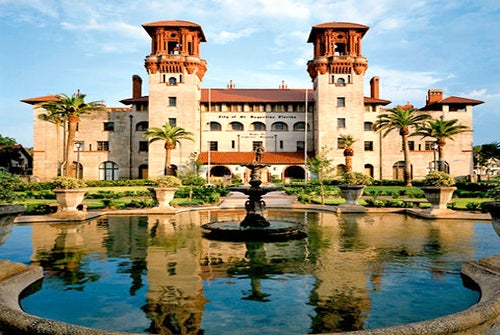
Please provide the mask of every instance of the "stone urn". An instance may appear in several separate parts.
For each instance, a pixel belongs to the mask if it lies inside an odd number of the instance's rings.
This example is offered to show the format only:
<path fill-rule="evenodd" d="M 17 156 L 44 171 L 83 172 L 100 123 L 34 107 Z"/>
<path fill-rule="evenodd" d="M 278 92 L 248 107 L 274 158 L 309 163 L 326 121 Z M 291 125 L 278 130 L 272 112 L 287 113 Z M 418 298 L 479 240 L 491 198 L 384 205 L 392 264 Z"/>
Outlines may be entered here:
<path fill-rule="evenodd" d="M 424 186 L 420 188 L 424 191 L 425 197 L 431 205 L 430 212 L 431 214 L 435 214 L 448 212 L 452 211 L 447 208 L 447 204 L 451 201 L 453 194 L 457 187 L 451 186 L 446 187 L 432 186 Z"/>
<path fill-rule="evenodd" d="M 481 204 L 481 208 L 487 211 L 492 217 L 492 224 L 493 228 L 499 237 L 500 237 L 500 201 L 493 201 L 491 202 L 485 202 Z"/>
<path fill-rule="evenodd" d="M 86 189 L 54 189 L 53 192 L 55 193 L 57 202 L 60 208 L 59 211 L 64 212 L 74 212 L 78 211 L 78 207 L 83 201 L 85 197 Z"/>
<path fill-rule="evenodd" d="M 156 201 L 156 207 L 165 208 L 172 208 L 169 203 L 173 200 L 176 190 L 179 188 L 175 187 L 157 187 L 153 188 L 150 188 L 151 193 L 152 192 L 154 200 Z"/>
<path fill-rule="evenodd" d="M 364 188 L 367 186 L 363 185 L 340 185 L 338 186 L 340 189 L 342 198 L 343 198 L 347 201 L 342 205 L 347 206 L 360 206 L 357 201 L 362 196 Z"/>

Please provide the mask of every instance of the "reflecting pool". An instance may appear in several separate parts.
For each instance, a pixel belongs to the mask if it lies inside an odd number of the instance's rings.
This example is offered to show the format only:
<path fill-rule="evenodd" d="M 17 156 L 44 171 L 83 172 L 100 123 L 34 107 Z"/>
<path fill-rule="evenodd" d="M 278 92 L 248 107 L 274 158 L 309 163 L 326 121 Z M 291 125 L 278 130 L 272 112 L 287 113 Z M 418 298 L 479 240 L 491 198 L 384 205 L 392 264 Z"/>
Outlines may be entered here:
<path fill-rule="evenodd" d="M 489 222 L 446 220 L 428 220 L 396 214 L 366 215 L 295 211 L 268 211 L 266 218 L 274 220 L 306 221 L 308 238 L 283 242 L 223 242 L 203 238 L 200 226 L 207 222 L 243 220 L 245 211 L 214 210 L 181 213 L 173 215 L 127 216 L 109 216 L 81 223 L 38 223 L 31 225 L 14 225 L 0 249 L 0 258 L 44 267 L 45 276 L 21 302 L 23 309 L 31 314 L 94 328 L 141 333 L 184 334 L 300 334 L 370 329 L 429 319 L 466 309 L 477 301 L 479 293 L 464 287 L 460 274 L 462 261 L 489 256 L 500 252 L 498 239 Z"/>

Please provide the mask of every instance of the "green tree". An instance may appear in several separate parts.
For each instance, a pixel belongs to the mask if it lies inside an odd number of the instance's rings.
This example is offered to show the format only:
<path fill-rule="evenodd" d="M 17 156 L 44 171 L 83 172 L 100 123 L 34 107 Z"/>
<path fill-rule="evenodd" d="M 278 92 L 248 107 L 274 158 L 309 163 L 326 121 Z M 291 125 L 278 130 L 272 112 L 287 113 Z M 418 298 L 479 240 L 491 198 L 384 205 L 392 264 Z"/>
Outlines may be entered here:
<path fill-rule="evenodd" d="M 76 176 L 76 170 L 71 170 L 74 154 L 72 148 L 74 147 L 75 137 L 78 123 L 80 119 L 80 115 L 88 114 L 94 111 L 103 111 L 107 109 L 103 103 L 98 101 L 85 103 L 86 94 L 74 94 L 70 96 L 63 94 L 56 95 L 56 100 L 41 103 L 36 106 L 44 109 L 48 112 L 45 114 L 40 114 L 39 119 L 46 121 L 51 122 L 57 125 L 62 124 L 66 126 L 65 131 L 66 135 L 65 143 L 63 169 L 63 176 Z"/>
<path fill-rule="evenodd" d="M 199 176 L 201 164 L 198 160 L 198 153 L 194 152 L 190 154 L 186 163 L 181 171 L 180 176 L 183 185 L 189 186 L 189 201 L 193 200 L 192 199 L 194 186 L 201 186 L 205 184 L 206 180 Z"/>
<path fill-rule="evenodd" d="M 171 157 L 171 153 L 176 147 L 178 143 L 180 145 L 182 140 L 187 140 L 194 141 L 193 136 L 192 138 L 193 133 L 188 131 L 181 127 L 175 126 L 171 126 L 167 121 L 161 128 L 155 127 L 149 128 L 144 135 L 144 137 L 148 138 L 150 143 L 158 141 L 164 141 L 165 155 L 165 160 L 164 175 L 171 175 L 172 173 L 170 166 Z"/>
<path fill-rule="evenodd" d="M 307 162 L 307 166 L 310 172 L 316 174 L 318 180 L 320 185 L 320 190 L 321 202 L 323 206 L 325 202 L 324 181 L 329 178 L 333 178 L 333 173 L 335 169 L 333 165 L 333 160 L 328 157 L 328 153 L 332 150 L 326 146 L 322 146 L 320 152 L 316 154 L 313 158 L 308 158 Z"/>
<path fill-rule="evenodd" d="M 417 136 L 423 136 L 423 138 L 430 137 L 435 138 L 438 146 L 438 171 L 443 171 L 444 148 L 446 144 L 446 139 L 454 140 L 454 136 L 458 134 L 462 133 L 468 130 L 468 127 L 457 123 L 458 119 L 447 120 L 439 119 L 434 120 L 429 120 L 417 128 L 417 132 L 412 135 Z"/>
<path fill-rule="evenodd" d="M 352 158 L 354 155 L 354 150 L 352 149 L 352 145 L 357 141 L 350 135 L 340 135 L 340 140 L 344 147 L 344 149 L 343 154 L 345 158 L 346 172 L 352 172 Z"/>
<path fill-rule="evenodd" d="M 377 116 L 377 120 L 374 124 L 374 128 L 377 132 L 381 132 L 385 136 L 392 131 L 398 131 L 402 141 L 405 168 L 404 166 L 404 179 L 405 185 L 409 187 L 412 186 L 411 181 L 411 166 L 409 152 L 408 137 L 418 129 L 418 127 L 431 117 L 427 114 L 418 114 L 414 108 L 403 109 L 399 106 L 388 110 L 388 113 L 381 114 Z"/>
<path fill-rule="evenodd" d="M 500 142 L 494 142 L 492 143 L 474 146 L 473 150 L 474 154 L 474 166 L 486 166 L 491 159 L 495 159 L 500 160 Z"/>
<path fill-rule="evenodd" d="M 15 139 L 10 137 L 5 137 L 0 134 L 0 146 L 13 146 L 17 144 L 17 143 Z"/>

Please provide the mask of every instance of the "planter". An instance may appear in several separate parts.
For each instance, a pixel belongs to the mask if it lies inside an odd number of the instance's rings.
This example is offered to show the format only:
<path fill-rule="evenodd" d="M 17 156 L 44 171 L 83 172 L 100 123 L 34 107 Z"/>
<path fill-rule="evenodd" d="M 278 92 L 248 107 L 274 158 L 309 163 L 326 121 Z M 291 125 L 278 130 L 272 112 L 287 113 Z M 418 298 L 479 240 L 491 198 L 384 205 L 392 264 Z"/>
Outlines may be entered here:
<path fill-rule="evenodd" d="M 152 192 L 155 202 L 156 201 L 157 205 L 155 206 L 162 208 L 172 208 L 169 203 L 173 200 L 177 187 L 158 187 L 156 188 L 152 188 L 148 189 Z"/>
<path fill-rule="evenodd" d="M 431 205 L 431 209 L 430 210 L 431 214 L 442 212 L 452 211 L 447 208 L 447 205 L 451 200 L 453 193 L 456 189 L 456 187 L 442 187 L 430 186 L 420 187 L 424 191 L 425 197 Z"/>
<path fill-rule="evenodd" d="M 56 200 L 60 207 L 59 211 L 64 212 L 74 212 L 78 211 L 77 207 L 82 203 L 85 197 L 86 189 L 55 189 L 53 190 L 56 195 Z"/>
<path fill-rule="evenodd" d="M 500 201 L 493 201 L 491 202 L 485 202 L 481 204 L 481 208 L 489 212 L 492 217 L 492 225 L 495 231 L 500 238 Z"/>
<path fill-rule="evenodd" d="M 364 185 L 341 185 L 337 186 L 339 187 L 341 191 L 341 196 L 347 201 L 342 205 L 347 206 L 360 206 L 357 202 L 360 197 L 362 196 L 364 188 L 367 187 Z"/>

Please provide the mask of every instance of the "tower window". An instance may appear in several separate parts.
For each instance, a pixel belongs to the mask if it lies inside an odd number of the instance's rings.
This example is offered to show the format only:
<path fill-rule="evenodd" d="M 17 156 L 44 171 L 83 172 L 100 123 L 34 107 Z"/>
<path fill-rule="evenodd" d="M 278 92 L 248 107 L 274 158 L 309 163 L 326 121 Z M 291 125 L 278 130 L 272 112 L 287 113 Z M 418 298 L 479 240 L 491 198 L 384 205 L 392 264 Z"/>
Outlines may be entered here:
<path fill-rule="evenodd" d="M 337 86 L 345 86 L 345 80 L 342 78 L 338 78 L 337 82 Z"/>
<path fill-rule="evenodd" d="M 346 128 L 346 119 L 344 118 L 337 118 L 337 127 L 340 128 Z"/>
<path fill-rule="evenodd" d="M 109 151 L 109 142 L 107 141 L 98 141 L 97 144 L 97 150 L 100 151 Z"/>
<path fill-rule="evenodd" d="M 105 131 L 114 131 L 114 122 L 104 122 L 103 125 Z"/>
<path fill-rule="evenodd" d="M 174 77 L 170 77 L 169 80 L 169 85 L 176 85 L 177 83 L 177 79 Z"/>
<path fill-rule="evenodd" d="M 139 144 L 139 151 L 142 152 L 148 152 L 148 147 L 149 149 L 148 143 L 149 145 L 148 141 L 140 141 Z"/>
<path fill-rule="evenodd" d="M 176 106 L 177 99 L 175 98 L 177 97 L 170 97 L 168 98 L 169 102 L 169 106 Z"/>
<path fill-rule="evenodd" d="M 371 122 L 364 122 L 364 131 L 372 131 L 373 129 L 373 123 Z"/>
<path fill-rule="evenodd" d="M 364 141 L 364 150 L 367 151 L 373 151 L 373 141 Z"/>
<path fill-rule="evenodd" d="M 168 118 L 168 122 L 171 127 L 175 127 L 176 125 L 176 118 Z"/>
<path fill-rule="evenodd" d="M 345 105 L 345 97 L 337 97 L 337 106 L 340 107 L 345 107 L 346 103 Z"/>

